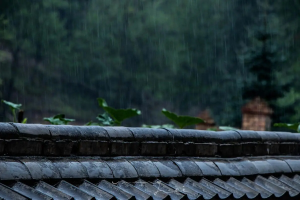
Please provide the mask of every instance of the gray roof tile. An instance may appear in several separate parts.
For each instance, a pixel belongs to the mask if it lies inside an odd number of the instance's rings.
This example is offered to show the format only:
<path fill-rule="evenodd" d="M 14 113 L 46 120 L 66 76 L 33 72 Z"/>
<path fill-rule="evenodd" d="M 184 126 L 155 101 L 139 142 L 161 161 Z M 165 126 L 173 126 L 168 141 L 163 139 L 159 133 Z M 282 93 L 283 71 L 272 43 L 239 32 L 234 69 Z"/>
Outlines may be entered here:
<path fill-rule="evenodd" d="M 128 160 L 133 166 L 136 170 L 139 176 L 140 177 L 144 178 L 157 177 L 155 178 L 161 177 L 160 173 L 158 169 L 150 160 L 140 158 L 138 159 L 128 159 Z"/>
<path fill-rule="evenodd" d="M 156 159 L 152 161 L 154 164 L 158 169 L 161 175 L 161 177 L 182 177 L 182 173 L 178 167 L 178 166 L 174 164 L 171 160 L 157 159 Z"/>
<path fill-rule="evenodd" d="M 74 198 L 63 192 L 59 190 L 53 186 L 46 183 L 42 181 L 41 181 L 35 186 L 35 190 L 36 190 L 49 196 L 50 197 L 54 198 L 52 199 L 70 200 L 74 200 Z"/>
<path fill-rule="evenodd" d="M 222 175 L 220 170 L 217 165 L 213 162 L 208 160 L 202 160 L 194 158 L 195 159 L 192 159 L 198 166 L 203 174 L 203 176 L 220 176 Z"/>
<path fill-rule="evenodd" d="M 13 126 L 16 127 L 19 133 L 19 137 L 26 137 L 28 138 L 35 137 L 47 139 L 51 138 L 50 132 L 47 126 L 39 124 L 28 124 L 16 123 L 12 123 Z"/>
<path fill-rule="evenodd" d="M 114 196 L 118 199 L 131 200 L 135 199 L 136 198 L 132 195 L 126 192 L 115 185 L 105 180 L 102 180 L 97 186 L 103 190 L 109 193 Z"/>
<path fill-rule="evenodd" d="M 182 193 L 175 189 L 167 185 L 167 184 L 160 180 L 156 179 L 153 183 L 152 181 L 152 185 L 158 189 L 158 190 L 162 191 L 170 196 L 171 199 L 178 200 L 183 200 L 188 199 L 187 194 Z"/>
<path fill-rule="evenodd" d="M 13 190 L 31 199 L 42 200 L 52 200 L 53 198 L 27 185 L 20 182 L 16 182 L 12 187 Z"/>
<path fill-rule="evenodd" d="M 211 199 L 215 197 L 216 195 L 217 197 L 217 193 L 214 192 L 201 184 L 194 180 L 189 178 L 188 178 L 184 181 L 184 185 L 190 189 L 198 193 L 206 199 Z"/>
<path fill-rule="evenodd" d="M 117 183 L 117 186 L 121 189 L 135 197 L 138 200 L 148 200 L 152 199 L 152 197 L 144 192 L 140 190 L 134 186 L 127 182 L 123 180 Z"/>
<path fill-rule="evenodd" d="M 76 126 L 76 128 L 80 133 L 82 139 L 102 140 L 109 140 L 109 137 L 107 132 L 103 127 L 97 126 Z"/>
<path fill-rule="evenodd" d="M 40 181 L 36 183 L 34 187 L 22 182 L 17 182 L 7 185 L 0 183 L 0 197 L 7 199 L 25 199 L 29 198 L 36 199 L 183 199 L 270 199 L 299 199 L 299 187 L 293 179 L 283 175 L 279 179 L 273 176 L 265 177 L 258 175 L 251 180 L 245 177 L 240 180 L 230 177 L 229 179 L 215 178 L 211 181 L 204 178 L 197 180 L 189 178 L 179 181 L 172 179 L 165 180 L 155 179 L 153 182 L 140 179 L 135 181 L 118 179 L 119 180 L 101 180 L 94 183 L 87 180 L 77 181 L 69 179 L 68 181 L 62 180 L 57 184 L 53 184 Z"/>
<path fill-rule="evenodd" d="M 260 196 L 261 193 L 255 189 L 256 185 L 257 184 L 252 185 L 253 186 L 255 187 L 250 187 L 251 185 L 249 184 L 245 184 L 244 182 L 240 182 L 240 181 L 232 177 L 227 180 L 227 184 L 228 184 L 233 187 L 242 192 L 245 193 L 248 198 L 253 199 Z M 271 192 L 270 195 L 272 195 Z"/>
<path fill-rule="evenodd" d="M 258 192 L 262 198 L 265 199 L 271 197 L 275 196 L 269 191 L 252 181 L 246 178 L 244 178 L 241 180 L 241 184 L 242 183 L 248 187 L 252 189 L 250 190 L 252 191 L 248 192 L 248 196 L 251 197 L 253 196 L 252 193 L 256 195 L 257 195 Z M 239 187 L 238 185 L 237 187 Z"/>
<path fill-rule="evenodd" d="M 116 160 L 112 160 L 106 161 L 108 165 L 112 171 L 114 176 L 114 178 L 137 178 L 138 176 L 136 169 L 126 160 L 124 159 L 120 159 Z"/>
<path fill-rule="evenodd" d="M 151 196 L 153 199 L 158 200 L 171 200 L 170 196 L 165 192 L 162 190 L 157 188 L 151 184 L 141 179 L 140 179 L 136 181 L 135 180 L 134 186 Z"/>
<path fill-rule="evenodd" d="M 93 196 L 87 193 L 75 186 L 65 181 L 60 181 L 58 185 L 57 186 L 56 185 L 57 189 L 66 194 L 73 197 L 74 199 L 83 200 L 95 200 L 97 199 Z"/>
<path fill-rule="evenodd" d="M 94 126 L 88 127 L 63 125 L 59 126 L 33 124 L 29 125 L 13 123 L 0 123 L 0 199 L 183 199 L 299 199 L 300 187 L 300 159 L 299 150 L 300 142 L 299 137 L 291 133 L 274 132 L 234 131 L 219 132 L 177 129 L 155 129 L 116 127 L 102 127 Z"/>
<path fill-rule="evenodd" d="M 186 129 L 161 129 L 139 128 L 115 127 L 82 126 L 60 125 L 23 124 L 15 123 L 0 123 L 0 155 L 19 156 L 17 155 L 48 156 L 69 156 L 73 155 L 82 156 L 136 156 L 140 155 L 145 156 L 190 156 L 203 157 L 207 156 L 214 157 L 233 157 L 254 155 L 254 156 L 277 155 L 299 155 L 300 137 L 292 133 L 278 132 L 243 131 L 244 130 L 214 132 L 216 131 L 205 131 Z M 14 148 L 18 146 L 21 148 Z"/>
<path fill-rule="evenodd" d="M 3 199 L 8 199 L 21 200 L 25 200 L 30 199 L 13 190 L 7 186 L 0 183 L 0 198 Z"/>
<path fill-rule="evenodd" d="M 26 158 L 24 159 L 25 158 L 19 160 L 26 166 L 26 167 L 31 175 L 32 179 L 40 180 L 45 179 L 59 179 L 61 178 L 60 174 L 58 170 L 51 161 L 44 159 L 42 159 L 38 161 Z"/>
<path fill-rule="evenodd" d="M 86 180 L 84 180 L 84 182 L 78 186 L 78 188 L 85 192 L 90 194 L 96 198 L 98 200 L 114 200 L 117 198 L 112 195 L 101 189 L 95 185 L 90 182 Z"/>
<path fill-rule="evenodd" d="M 182 173 L 183 176 L 202 176 L 203 174 L 201 170 L 197 164 L 191 160 L 190 160 L 187 158 L 179 158 L 177 159 L 173 159 L 173 161 L 179 168 Z"/>
<path fill-rule="evenodd" d="M 17 129 L 13 124 L 7 123 L 0 123 L 0 138 L 5 139 L 13 138 L 17 138 L 19 137 L 19 133 Z"/>
<path fill-rule="evenodd" d="M 33 178 L 32 177 L 29 171 L 24 164 L 16 160 L 15 160 L 7 158 L 5 159 L 0 159 L 0 180 L 14 180 L 25 179 L 29 180 Z"/>
<path fill-rule="evenodd" d="M 68 159 L 59 158 L 55 159 L 51 159 L 52 162 L 58 170 L 62 178 L 89 178 L 86 169 L 81 163 L 74 159 Z"/>
<path fill-rule="evenodd" d="M 111 169 L 105 161 L 99 159 L 85 158 L 80 158 L 76 160 L 82 164 L 82 165 L 86 170 L 89 178 L 114 178 L 113 173 Z"/>

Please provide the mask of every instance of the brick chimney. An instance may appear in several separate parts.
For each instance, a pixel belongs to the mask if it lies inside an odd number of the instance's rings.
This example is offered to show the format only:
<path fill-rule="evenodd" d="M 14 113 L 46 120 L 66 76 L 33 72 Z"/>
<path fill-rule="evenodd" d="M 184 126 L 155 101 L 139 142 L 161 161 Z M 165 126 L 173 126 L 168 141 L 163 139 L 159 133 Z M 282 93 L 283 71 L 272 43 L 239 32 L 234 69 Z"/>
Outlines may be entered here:
<path fill-rule="evenodd" d="M 209 110 L 207 109 L 205 110 L 198 115 L 198 117 L 204 120 L 206 122 L 204 123 L 198 124 L 196 125 L 196 129 L 201 130 L 206 130 L 210 128 L 215 128 L 215 122 L 211 116 Z"/>
<path fill-rule="evenodd" d="M 248 130 L 263 131 L 270 130 L 271 122 L 271 116 L 273 112 L 273 111 L 266 102 L 259 97 L 257 97 L 249 102 L 244 106 L 242 108 L 243 119 L 242 124 L 242 129 L 244 130 Z"/>

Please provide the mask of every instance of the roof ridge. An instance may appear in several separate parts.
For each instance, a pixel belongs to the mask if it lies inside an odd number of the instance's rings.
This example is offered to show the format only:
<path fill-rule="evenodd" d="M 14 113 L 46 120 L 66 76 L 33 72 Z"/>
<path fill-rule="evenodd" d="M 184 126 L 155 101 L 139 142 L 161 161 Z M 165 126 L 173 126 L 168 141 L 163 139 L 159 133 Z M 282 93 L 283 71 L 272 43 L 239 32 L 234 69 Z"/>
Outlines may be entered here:
<path fill-rule="evenodd" d="M 127 127 L 111 127 L 89 126 L 53 125 L 29 124 L 10 123 L 0 123 L 0 155 L 9 155 L 13 156 L 17 155 L 32 156 L 70 156 L 72 155 L 85 156 L 171 156 L 228 157 L 270 155 L 299 155 L 300 135 L 284 132 L 249 131 L 245 130 L 225 131 L 206 131 L 187 129 L 159 129 Z"/>
<path fill-rule="evenodd" d="M 120 158 L 114 159 L 110 158 L 76 157 L 70 159 L 54 157 L 50 158 L 28 157 L 2 158 L 0 162 L 0 168 L 8 173 L 0 173 L 0 180 L 32 180 L 55 179 L 114 179 L 161 178 L 199 177 L 211 177 L 232 176 L 236 177 L 243 176 L 281 174 L 300 173 L 300 156 L 291 156 L 287 157 L 277 156 L 272 157 L 251 157 L 234 159 L 228 159 L 224 158 L 220 159 L 207 158 L 203 159 L 199 158 L 182 157 L 182 158 L 173 157 L 161 159 L 157 158 Z"/>

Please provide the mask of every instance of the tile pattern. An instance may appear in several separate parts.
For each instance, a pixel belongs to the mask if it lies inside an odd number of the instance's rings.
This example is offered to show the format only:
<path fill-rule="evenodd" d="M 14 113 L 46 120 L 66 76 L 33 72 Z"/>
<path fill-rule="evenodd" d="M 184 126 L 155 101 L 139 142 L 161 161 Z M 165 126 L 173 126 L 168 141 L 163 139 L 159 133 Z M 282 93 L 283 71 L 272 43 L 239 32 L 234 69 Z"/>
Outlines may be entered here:
<path fill-rule="evenodd" d="M 62 179 L 126 179 L 149 178 L 174 178 L 197 177 L 231 177 L 261 175 L 294 174 L 300 173 L 300 157 L 296 156 L 291 156 L 287 157 L 255 157 L 230 159 L 220 158 L 219 159 L 213 158 L 177 157 L 159 158 L 161 157 L 145 157 L 141 158 L 133 157 L 115 157 L 111 158 L 99 157 L 84 157 L 50 158 L 46 159 L 42 157 L 9 157 L 0 157 L 0 180 L 12 181 L 17 180 L 38 180 L 51 179 L 55 180 Z"/>
<path fill-rule="evenodd" d="M 209 157 L 228 157 L 251 156 L 278 155 L 300 155 L 300 135 L 291 133 L 237 130 L 235 131 L 223 131 L 219 132 L 184 129 L 160 129 L 121 127 L 78 126 L 62 125 L 58 126 L 52 125 L 10 123 L 0 123 L 0 155 L 19 156 L 69 156 L 73 155 L 82 156 L 186 156 Z"/>
<path fill-rule="evenodd" d="M 300 136 L 292 133 L 253 131 L 225 131 L 221 132 L 171 129 L 158 129 L 115 127 L 58 126 L 34 124 L 0 123 L 0 199 L 95 199 L 172 199 L 176 200 L 185 199 L 300 199 L 300 147 Z"/>
<path fill-rule="evenodd" d="M 200 199 L 300 199 L 300 176 L 296 175 L 289 177 L 284 175 L 276 176 L 263 176 L 259 175 L 251 178 L 241 177 L 237 178 L 231 177 L 225 180 L 218 178 L 210 179 L 202 178 L 198 181 L 191 178 L 186 178 L 180 181 L 175 179 L 167 179 L 163 181 L 159 179 L 147 180 L 140 179 L 132 180 L 102 180 L 92 181 L 84 179 L 79 181 L 65 180 L 58 180 L 55 184 L 44 181 L 38 181 L 27 184 L 20 181 L 8 184 L 0 183 L 0 197 L 3 199 L 43 199 L 47 200 L 54 199 L 82 199 L 86 200 L 99 199 L 107 200 L 111 199 L 130 200 L 136 199 L 141 200 L 148 200 L 153 199 L 160 200 L 180 200 L 189 199 L 193 200 Z"/>

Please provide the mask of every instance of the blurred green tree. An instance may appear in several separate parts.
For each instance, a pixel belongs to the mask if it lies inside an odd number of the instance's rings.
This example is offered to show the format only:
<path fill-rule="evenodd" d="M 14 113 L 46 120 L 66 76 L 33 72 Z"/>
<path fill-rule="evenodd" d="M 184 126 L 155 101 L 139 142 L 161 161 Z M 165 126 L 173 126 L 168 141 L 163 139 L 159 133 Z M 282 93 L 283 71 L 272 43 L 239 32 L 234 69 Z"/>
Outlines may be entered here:
<path fill-rule="evenodd" d="M 284 94 L 284 86 L 278 78 L 278 74 L 281 73 L 282 67 L 286 58 L 282 54 L 280 50 L 280 32 L 278 18 L 274 13 L 274 6 L 268 1 L 262 1 L 257 3 L 261 10 L 260 15 L 257 21 L 253 26 L 249 27 L 249 45 L 244 52 L 242 57 L 244 66 L 248 69 L 250 79 L 245 79 L 245 84 L 243 90 L 243 98 L 246 100 L 250 100 L 259 97 L 267 101 L 274 111 L 273 121 L 277 121 L 280 116 L 280 109 L 277 104 L 277 100 L 282 97 Z"/>

